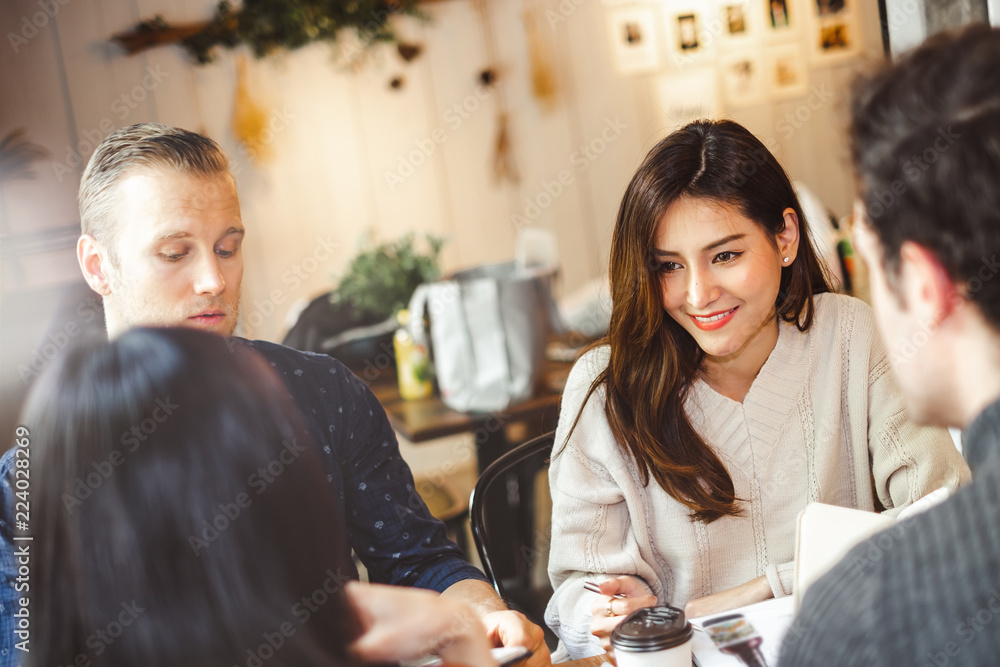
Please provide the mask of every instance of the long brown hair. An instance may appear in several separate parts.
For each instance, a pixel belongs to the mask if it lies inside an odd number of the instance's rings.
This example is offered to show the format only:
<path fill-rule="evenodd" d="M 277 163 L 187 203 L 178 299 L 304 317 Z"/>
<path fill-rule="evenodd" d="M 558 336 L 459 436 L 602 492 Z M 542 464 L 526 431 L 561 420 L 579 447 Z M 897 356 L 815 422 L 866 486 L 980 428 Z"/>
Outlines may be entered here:
<path fill-rule="evenodd" d="M 683 409 L 687 393 L 705 354 L 692 337 L 664 311 L 657 265 L 652 255 L 657 226 L 670 205 L 683 196 L 710 200 L 737 210 L 774 237 L 784 229 L 783 210 L 792 207 L 799 219 L 799 247 L 796 260 L 782 270 L 776 305 L 777 316 L 804 332 L 813 323 L 813 294 L 830 291 L 824 273 L 809 240 L 807 223 L 787 175 L 767 148 L 744 127 L 734 122 L 701 120 L 692 123 L 664 138 L 650 151 L 628 185 L 616 219 L 610 258 L 610 280 L 613 305 L 608 335 L 596 344 L 610 346 L 610 362 L 592 383 L 585 402 L 601 384 L 606 388 L 605 412 L 613 435 L 637 463 L 645 486 L 651 475 L 670 496 L 688 506 L 693 519 L 709 523 L 723 516 L 742 514 L 730 474 L 712 449 L 695 431 Z"/>

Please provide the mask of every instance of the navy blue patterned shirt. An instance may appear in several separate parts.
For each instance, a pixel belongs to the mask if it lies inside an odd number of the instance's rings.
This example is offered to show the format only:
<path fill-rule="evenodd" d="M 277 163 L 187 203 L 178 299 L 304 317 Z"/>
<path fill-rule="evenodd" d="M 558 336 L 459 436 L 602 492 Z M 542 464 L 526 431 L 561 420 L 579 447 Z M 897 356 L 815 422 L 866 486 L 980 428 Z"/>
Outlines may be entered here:
<path fill-rule="evenodd" d="M 340 512 L 348 531 L 350 544 L 367 569 L 370 581 L 443 591 L 456 582 L 468 579 L 487 581 L 483 573 L 465 561 L 459 548 L 448 539 L 443 523 L 433 517 L 416 491 L 412 474 L 399 452 L 397 440 L 381 405 L 363 382 L 339 362 L 326 355 L 304 352 L 272 343 L 233 338 L 234 343 L 250 346 L 270 362 L 286 385 L 315 443 L 322 449 L 328 479 L 342 502 L 335 508 L 307 508 L 318 513 Z M 16 665 L 21 652 L 15 649 L 18 601 L 24 594 L 17 591 L 18 564 L 12 539 L 15 504 L 15 446 L 0 458 L 0 657 L 0 667 Z"/>

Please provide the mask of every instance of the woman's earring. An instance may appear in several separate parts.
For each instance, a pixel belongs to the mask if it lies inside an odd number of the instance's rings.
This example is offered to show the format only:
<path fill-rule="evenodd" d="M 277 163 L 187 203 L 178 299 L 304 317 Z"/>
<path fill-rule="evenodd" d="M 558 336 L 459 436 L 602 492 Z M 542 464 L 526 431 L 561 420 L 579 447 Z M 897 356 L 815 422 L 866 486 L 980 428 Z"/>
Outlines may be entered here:
<path fill-rule="evenodd" d="M 787 264 L 789 262 L 789 258 L 788 257 L 784 257 L 783 259 L 783 263 Z"/>

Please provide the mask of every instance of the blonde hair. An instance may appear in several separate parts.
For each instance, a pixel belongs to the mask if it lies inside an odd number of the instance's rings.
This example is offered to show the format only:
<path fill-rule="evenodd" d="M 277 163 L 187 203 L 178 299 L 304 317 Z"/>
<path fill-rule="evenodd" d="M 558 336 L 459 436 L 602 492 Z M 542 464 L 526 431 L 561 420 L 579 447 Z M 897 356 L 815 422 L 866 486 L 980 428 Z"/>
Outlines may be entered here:
<path fill-rule="evenodd" d="M 140 123 L 114 131 L 99 145 L 90 159 L 82 177 L 78 195 L 82 233 L 93 237 L 109 251 L 112 261 L 116 259 L 117 222 L 114 210 L 115 187 L 133 168 L 171 168 L 190 175 L 211 176 L 229 173 L 229 163 L 225 154 L 216 142 L 197 133 L 157 123 Z"/>

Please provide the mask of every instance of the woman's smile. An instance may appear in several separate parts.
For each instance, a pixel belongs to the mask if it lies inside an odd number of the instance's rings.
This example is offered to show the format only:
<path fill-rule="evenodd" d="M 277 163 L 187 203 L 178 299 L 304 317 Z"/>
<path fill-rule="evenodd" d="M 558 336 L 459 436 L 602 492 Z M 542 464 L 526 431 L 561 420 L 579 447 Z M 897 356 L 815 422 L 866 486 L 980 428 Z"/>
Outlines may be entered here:
<path fill-rule="evenodd" d="M 710 331 L 719 329 L 729 323 L 737 311 L 738 307 L 732 309 L 705 315 L 699 315 L 689 314 L 697 327 L 704 331 Z"/>
<path fill-rule="evenodd" d="M 758 224 L 736 209 L 711 200 L 686 197 L 673 202 L 659 222 L 653 253 L 659 261 L 658 267 L 664 311 L 691 335 L 709 359 L 740 356 L 749 351 L 749 358 L 765 360 L 776 340 L 778 328 L 774 316 L 775 302 L 779 292 L 784 255 L 793 253 L 779 253 L 779 247 L 785 240 L 769 234 Z M 760 336 L 763 327 L 768 330 L 766 336 Z"/>

